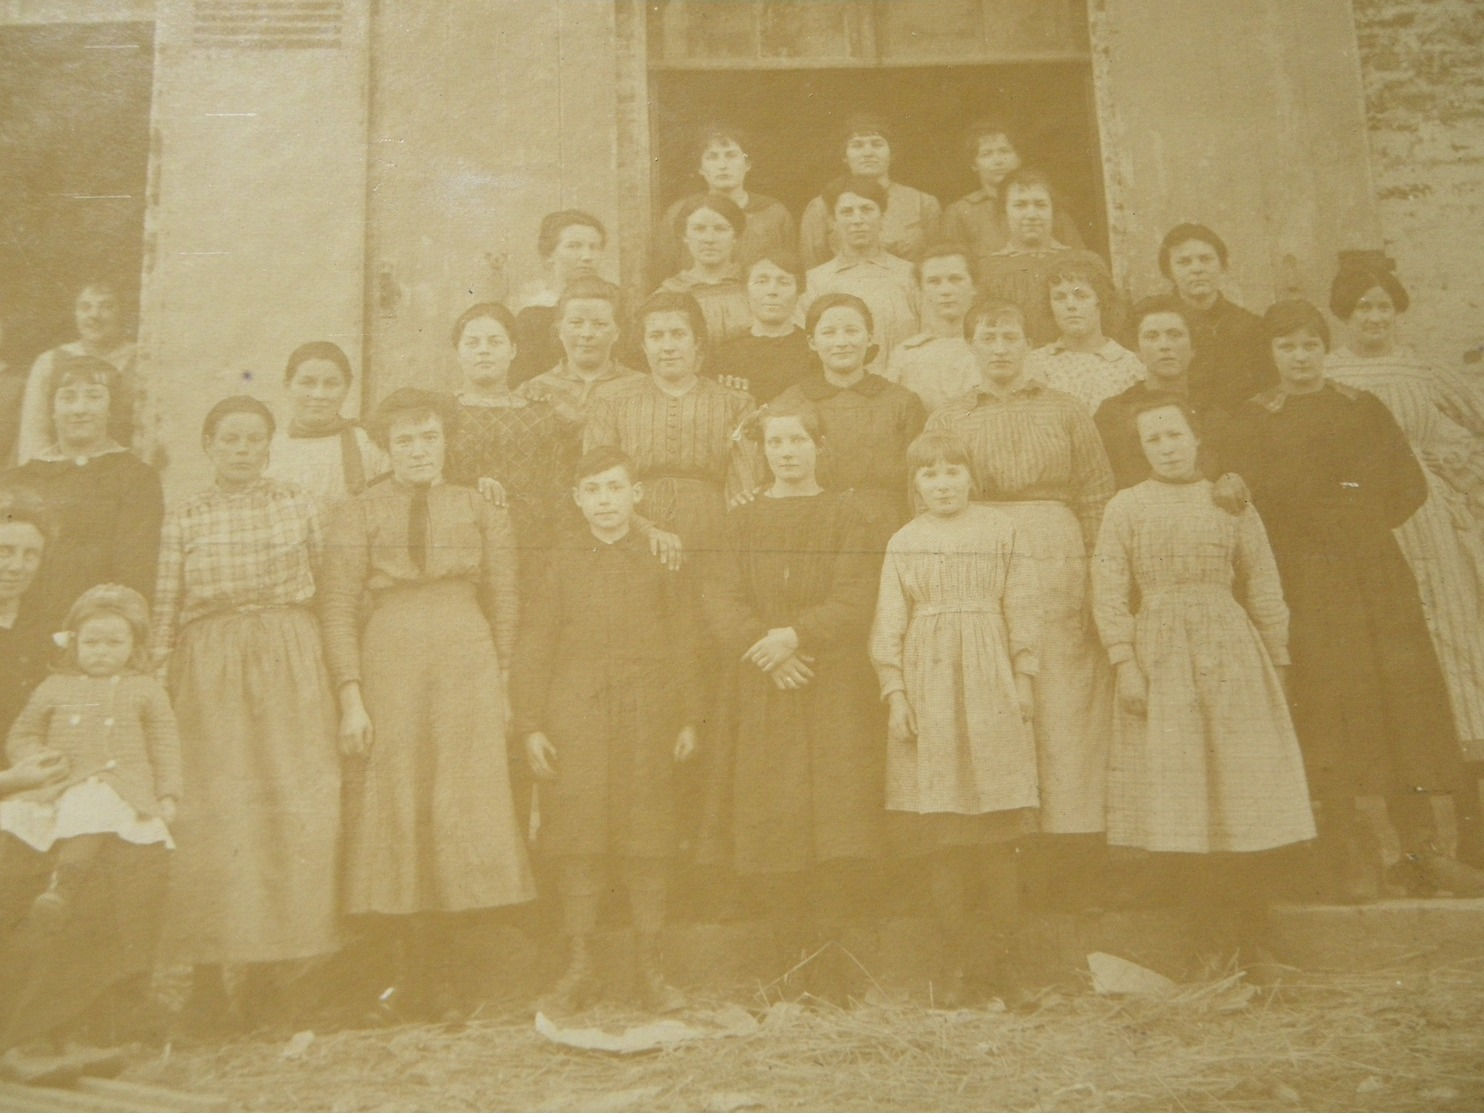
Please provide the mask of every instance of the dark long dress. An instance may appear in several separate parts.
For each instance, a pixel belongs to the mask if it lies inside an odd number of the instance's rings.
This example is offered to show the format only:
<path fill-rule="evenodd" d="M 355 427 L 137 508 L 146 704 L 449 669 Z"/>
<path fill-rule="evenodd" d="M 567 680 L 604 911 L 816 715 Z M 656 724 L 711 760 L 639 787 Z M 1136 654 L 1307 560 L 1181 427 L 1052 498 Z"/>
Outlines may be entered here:
<path fill-rule="evenodd" d="M 1246 479 L 1272 542 L 1291 616 L 1292 687 L 1295 718 L 1311 786 L 1318 799 L 1399 793 L 1415 788 L 1448 790 L 1458 778 L 1458 750 L 1443 676 L 1425 623 L 1416 582 L 1393 534 L 1427 499 L 1425 476 L 1394 419 L 1375 396 L 1330 382 L 1315 394 L 1290 395 L 1277 388 L 1244 404 L 1232 418 L 1223 458 Z"/>
<path fill-rule="evenodd" d="M 161 526 L 164 512 L 161 484 L 157 472 L 126 450 L 116 449 L 85 459 L 32 460 L 0 476 L 0 481 L 32 489 L 42 497 L 58 528 L 48 546 L 45 563 L 29 596 L 43 624 L 59 625 L 76 599 L 94 585 L 111 582 L 126 585 L 150 600 L 154 595 Z"/>
<path fill-rule="evenodd" d="M 680 728 L 699 724 L 703 714 L 694 624 L 680 574 L 670 572 L 651 558 L 646 540 L 635 529 L 609 545 L 585 530 L 564 538 L 542 566 L 538 586 L 525 608 L 510 678 L 515 735 L 511 750 L 519 749 L 529 733 L 543 731 L 557 749 L 557 780 L 542 786 L 540 849 L 552 856 L 670 857 L 678 848 L 673 749 Z"/>
<path fill-rule="evenodd" d="M 906 448 L 925 426 L 928 414 L 916 393 L 868 372 L 848 388 L 832 384 L 821 370 L 783 392 L 778 398 L 779 406 L 796 406 L 807 401 L 819 414 L 825 442 L 819 457 L 819 482 L 834 491 L 854 490 L 861 512 L 866 516 L 873 548 L 883 556 L 889 537 L 909 519 Z"/>
<path fill-rule="evenodd" d="M 880 563 L 852 494 L 824 493 L 810 497 L 776 498 L 763 496 L 729 515 L 729 550 L 715 566 L 703 600 L 708 625 L 723 649 L 727 668 L 721 685 L 722 725 L 698 859 L 711 863 L 730 861 L 739 873 L 793 873 L 833 859 L 874 857 L 879 854 L 884 795 L 885 720 L 866 648 Z M 813 656 L 814 677 L 803 689 L 782 690 L 741 655 L 772 628 L 793 627 L 800 637 L 799 653 Z"/>

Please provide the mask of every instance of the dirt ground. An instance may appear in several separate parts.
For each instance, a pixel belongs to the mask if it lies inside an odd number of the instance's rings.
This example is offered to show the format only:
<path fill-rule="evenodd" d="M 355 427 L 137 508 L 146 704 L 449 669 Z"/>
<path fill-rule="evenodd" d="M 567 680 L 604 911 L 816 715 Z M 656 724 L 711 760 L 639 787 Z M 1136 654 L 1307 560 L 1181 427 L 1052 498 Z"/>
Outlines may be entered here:
<path fill-rule="evenodd" d="M 530 1011 L 513 1004 L 489 1006 L 471 1024 L 455 1027 L 408 1027 L 266 1038 L 217 1046 L 173 1047 L 132 1070 L 131 1077 L 223 1097 L 233 1108 L 354 1111 L 455 1109 L 522 1110 L 1335 1110 L 1472 1111 L 1484 1106 L 1484 962 L 1443 969 L 1337 978 L 1296 977 L 1275 989 L 1255 989 L 1235 974 L 1183 987 L 1164 1000 L 1047 993 L 1025 1010 L 936 1011 L 878 991 L 850 1011 L 810 1004 L 768 1005 L 762 997 L 695 1003 L 691 1021 L 714 1027 L 719 1019 L 747 1034 L 702 1039 L 643 1054 L 615 1055 L 563 1047 L 537 1033 Z M 608 1007 L 580 1021 L 614 1030 L 645 1021 Z"/>

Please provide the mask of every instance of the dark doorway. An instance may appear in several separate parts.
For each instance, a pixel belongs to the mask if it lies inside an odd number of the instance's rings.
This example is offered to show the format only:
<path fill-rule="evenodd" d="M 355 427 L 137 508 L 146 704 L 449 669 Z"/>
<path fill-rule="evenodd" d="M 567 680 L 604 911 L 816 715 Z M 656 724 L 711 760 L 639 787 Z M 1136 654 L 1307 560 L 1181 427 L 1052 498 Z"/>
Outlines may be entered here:
<path fill-rule="evenodd" d="M 728 121 L 748 131 L 753 148 L 749 188 L 779 198 L 797 216 L 828 180 L 845 170 L 837 147 L 840 122 L 853 111 L 872 111 L 884 115 L 896 128 L 891 177 L 937 196 L 945 206 L 978 186 L 961 148 L 961 131 L 971 120 L 987 116 L 1003 121 L 1014 131 L 1024 162 L 1047 171 L 1090 246 L 1106 253 L 1107 241 L 1100 157 L 1087 62 L 1059 62 L 969 66 L 796 69 L 657 70 L 651 73 L 655 202 L 656 216 L 675 198 L 701 187 L 693 147 L 698 128 L 714 120 Z"/>
<path fill-rule="evenodd" d="M 75 336 L 71 318 L 75 284 L 100 273 L 118 280 L 128 301 L 135 299 L 141 267 L 149 149 L 154 26 L 149 23 L 57 24 L 0 27 L 0 319 L 6 334 L 0 357 L 23 367 L 40 351 Z"/>

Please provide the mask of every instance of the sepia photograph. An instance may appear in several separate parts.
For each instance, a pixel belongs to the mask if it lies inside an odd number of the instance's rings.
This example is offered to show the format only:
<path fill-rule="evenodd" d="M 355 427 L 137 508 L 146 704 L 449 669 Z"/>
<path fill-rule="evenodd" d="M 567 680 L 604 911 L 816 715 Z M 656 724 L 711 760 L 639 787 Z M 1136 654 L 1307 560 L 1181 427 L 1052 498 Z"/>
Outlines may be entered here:
<path fill-rule="evenodd" d="M 1453 0 L 0 0 L 0 1112 L 1479 1111 L 1484 1095 L 1484 4 Z"/>

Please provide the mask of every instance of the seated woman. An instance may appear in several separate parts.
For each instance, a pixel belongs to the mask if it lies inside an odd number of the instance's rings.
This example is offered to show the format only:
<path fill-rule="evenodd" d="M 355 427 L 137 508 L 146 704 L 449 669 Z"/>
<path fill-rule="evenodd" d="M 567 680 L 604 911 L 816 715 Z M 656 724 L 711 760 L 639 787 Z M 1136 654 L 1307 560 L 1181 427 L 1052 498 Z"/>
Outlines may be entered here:
<path fill-rule="evenodd" d="M 1403 880 L 1415 891 L 1457 886 L 1484 894 L 1484 875 L 1441 854 L 1430 794 L 1456 791 L 1462 778 L 1460 753 L 1446 685 L 1427 625 L 1417 583 L 1394 533 L 1426 503 L 1426 477 L 1396 421 L 1377 397 L 1326 378 L 1325 363 L 1330 334 L 1325 317 L 1307 301 L 1289 300 L 1271 306 L 1263 319 L 1280 385 L 1240 406 L 1225 439 L 1227 460 L 1246 480 L 1272 541 L 1292 619 L 1292 684 L 1295 718 L 1314 798 L 1320 803 L 1320 835 L 1335 896 L 1342 901 L 1373 899 L 1380 893 L 1381 846 L 1356 807 L 1356 796 L 1382 794 L 1401 843 Z"/>
<path fill-rule="evenodd" d="M 75 918 L 48 933 L 27 919 L 35 899 L 47 889 L 53 868 L 48 857 L 11 834 L 0 833 L 0 908 L 7 916 L 0 928 L 0 1051 L 85 1027 L 106 1042 L 141 1037 L 148 1023 L 140 1013 L 140 999 L 152 965 L 153 933 L 160 915 L 163 849 L 144 845 L 109 858 L 109 888 L 95 891 Z M 56 624 L 37 624 L 29 595 L 55 529 L 39 497 L 23 489 L 0 487 L 0 622 L 0 736 L 8 733 L 58 651 L 50 636 Z M 31 753 L 0 774 L 0 798 L 47 786 L 60 792 L 76 774 L 60 751 L 46 749 Z"/>
<path fill-rule="evenodd" d="M 111 396 L 108 424 L 108 436 L 127 449 L 137 448 L 140 395 L 135 368 L 136 344 L 129 336 L 120 285 L 109 278 L 88 279 L 75 290 L 74 318 L 78 339 L 42 353 L 33 363 L 22 400 L 16 446 L 16 464 L 22 464 L 48 451 L 53 443 L 51 390 L 58 364 L 68 357 L 88 357 L 108 364 L 117 375 L 117 387 Z"/>
<path fill-rule="evenodd" d="M 598 264 L 607 244 L 607 230 L 598 218 L 582 210 L 563 210 L 544 216 L 537 239 L 537 252 L 546 270 L 546 275 L 540 283 L 525 291 L 515 300 L 517 312 L 516 344 L 518 353 L 510 374 L 513 387 L 561 365 L 563 353 L 555 328 L 557 317 L 555 307 L 569 283 L 578 278 L 599 279 Z"/>
<path fill-rule="evenodd" d="M 286 429 L 275 431 L 265 476 L 299 486 L 320 501 L 326 510 L 348 496 L 356 495 L 386 471 L 386 458 L 359 425 L 341 414 L 354 381 L 349 359 L 340 347 L 329 341 L 312 341 L 299 346 L 288 356 L 283 380 L 292 404 L 292 418 Z"/>
<path fill-rule="evenodd" d="M 751 324 L 751 310 L 743 285 L 737 250 L 746 226 L 746 216 L 738 205 L 725 195 L 711 194 L 689 199 L 676 213 L 674 230 L 694 262 L 690 267 L 667 279 L 658 287 L 661 292 L 688 293 L 695 297 L 705 315 L 708 345 L 714 350 L 723 343 L 748 332 Z"/>
<path fill-rule="evenodd" d="M 1138 357 L 1104 332 L 1117 329 L 1119 316 L 1117 294 L 1101 258 L 1086 252 L 1065 255 L 1045 270 L 1042 293 L 1060 334 L 1057 340 L 1030 353 L 1025 363 L 1029 374 L 1077 400 L 1093 414 L 1104 401 L 1144 380 L 1144 368 Z"/>
<path fill-rule="evenodd" d="M 941 234 L 945 239 L 963 244 L 968 248 L 975 278 L 982 274 L 985 259 L 1005 246 L 1009 238 L 1001 191 L 1006 176 L 1021 168 L 1022 161 L 1018 146 L 1002 122 L 985 119 L 973 123 L 964 131 L 963 153 L 979 183 L 979 188 L 948 206 L 944 213 Z M 1084 243 L 1076 226 L 1062 206 L 1054 205 L 1053 238 L 1071 247 L 1082 248 Z"/>
<path fill-rule="evenodd" d="M 49 407 L 51 437 L 46 450 L 3 476 L 6 483 L 36 491 L 58 524 L 49 559 L 34 590 L 35 606 L 41 624 L 56 626 L 82 592 L 96 584 L 117 583 L 133 588 L 149 599 L 154 594 L 160 529 L 164 514 L 161 484 L 157 472 L 133 455 L 110 434 L 111 403 L 116 394 L 127 391 L 114 365 L 97 357 L 58 354 L 43 393 Z"/>
<path fill-rule="evenodd" d="M 834 940 L 845 926 L 862 918 L 864 866 L 880 854 L 885 726 L 866 649 L 880 561 L 852 494 L 824 490 L 815 474 L 822 429 L 813 407 L 774 402 L 749 421 L 749 437 L 762 444 L 773 481 L 755 501 L 731 511 L 725 546 L 713 567 L 703 601 L 707 623 L 728 664 L 719 680 L 723 711 L 698 858 L 702 864 L 729 865 L 757 889 L 774 922 L 782 972 Z M 849 978 L 837 949 L 827 952 L 809 981 L 814 995 L 840 1000 L 847 996 Z"/>
<path fill-rule="evenodd" d="M 905 260 L 915 260 L 921 249 L 935 238 L 941 214 L 941 205 L 937 198 L 891 179 L 893 131 L 882 118 L 869 114 L 856 114 L 849 117 L 841 131 L 840 149 L 847 175 L 858 175 L 876 180 L 888 197 L 882 239 L 885 250 Z M 840 250 L 840 240 L 827 198 L 817 197 L 808 204 L 801 218 L 799 233 L 799 251 L 806 271 L 827 262 Z"/>
<path fill-rule="evenodd" d="M 338 508 L 329 533 L 320 596 L 326 655 L 341 704 L 341 747 L 351 758 L 347 778 L 341 911 L 401 941 L 404 969 L 387 983 L 411 993 L 412 1010 L 442 1018 L 462 1015 L 470 992 L 457 984 L 469 971 L 467 950 L 477 913 L 534 899 L 535 889 L 511 793 L 505 738 L 505 682 L 516 634 L 518 601 L 515 544 L 509 514 L 467 488 L 444 482 L 448 438 L 457 432 L 454 400 L 438 393 L 406 387 L 383 399 L 368 426 L 391 459 L 392 475 Z"/>
<path fill-rule="evenodd" d="M 747 263 L 775 253 L 797 254 L 797 237 L 794 218 L 778 200 L 747 190 L 745 181 L 751 169 L 750 144 L 742 131 L 729 124 L 711 124 L 701 130 L 695 150 L 698 172 L 707 189 L 701 194 L 691 194 L 677 200 L 666 211 L 653 236 L 651 273 L 663 278 L 688 269 L 695 262 L 676 227 L 680 210 L 705 193 L 725 195 L 743 210 L 747 222 L 737 244 L 737 260 Z"/>
<path fill-rule="evenodd" d="M 1046 293 L 1048 271 L 1075 253 L 1055 237 L 1055 206 L 1051 182 L 1038 170 L 1020 169 L 1007 176 L 1003 182 L 1001 201 L 1005 213 L 1008 236 L 1005 246 L 983 259 L 978 280 L 981 295 L 1015 303 L 1025 314 L 1027 339 L 1034 348 L 1054 341 L 1059 333 Z"/>

